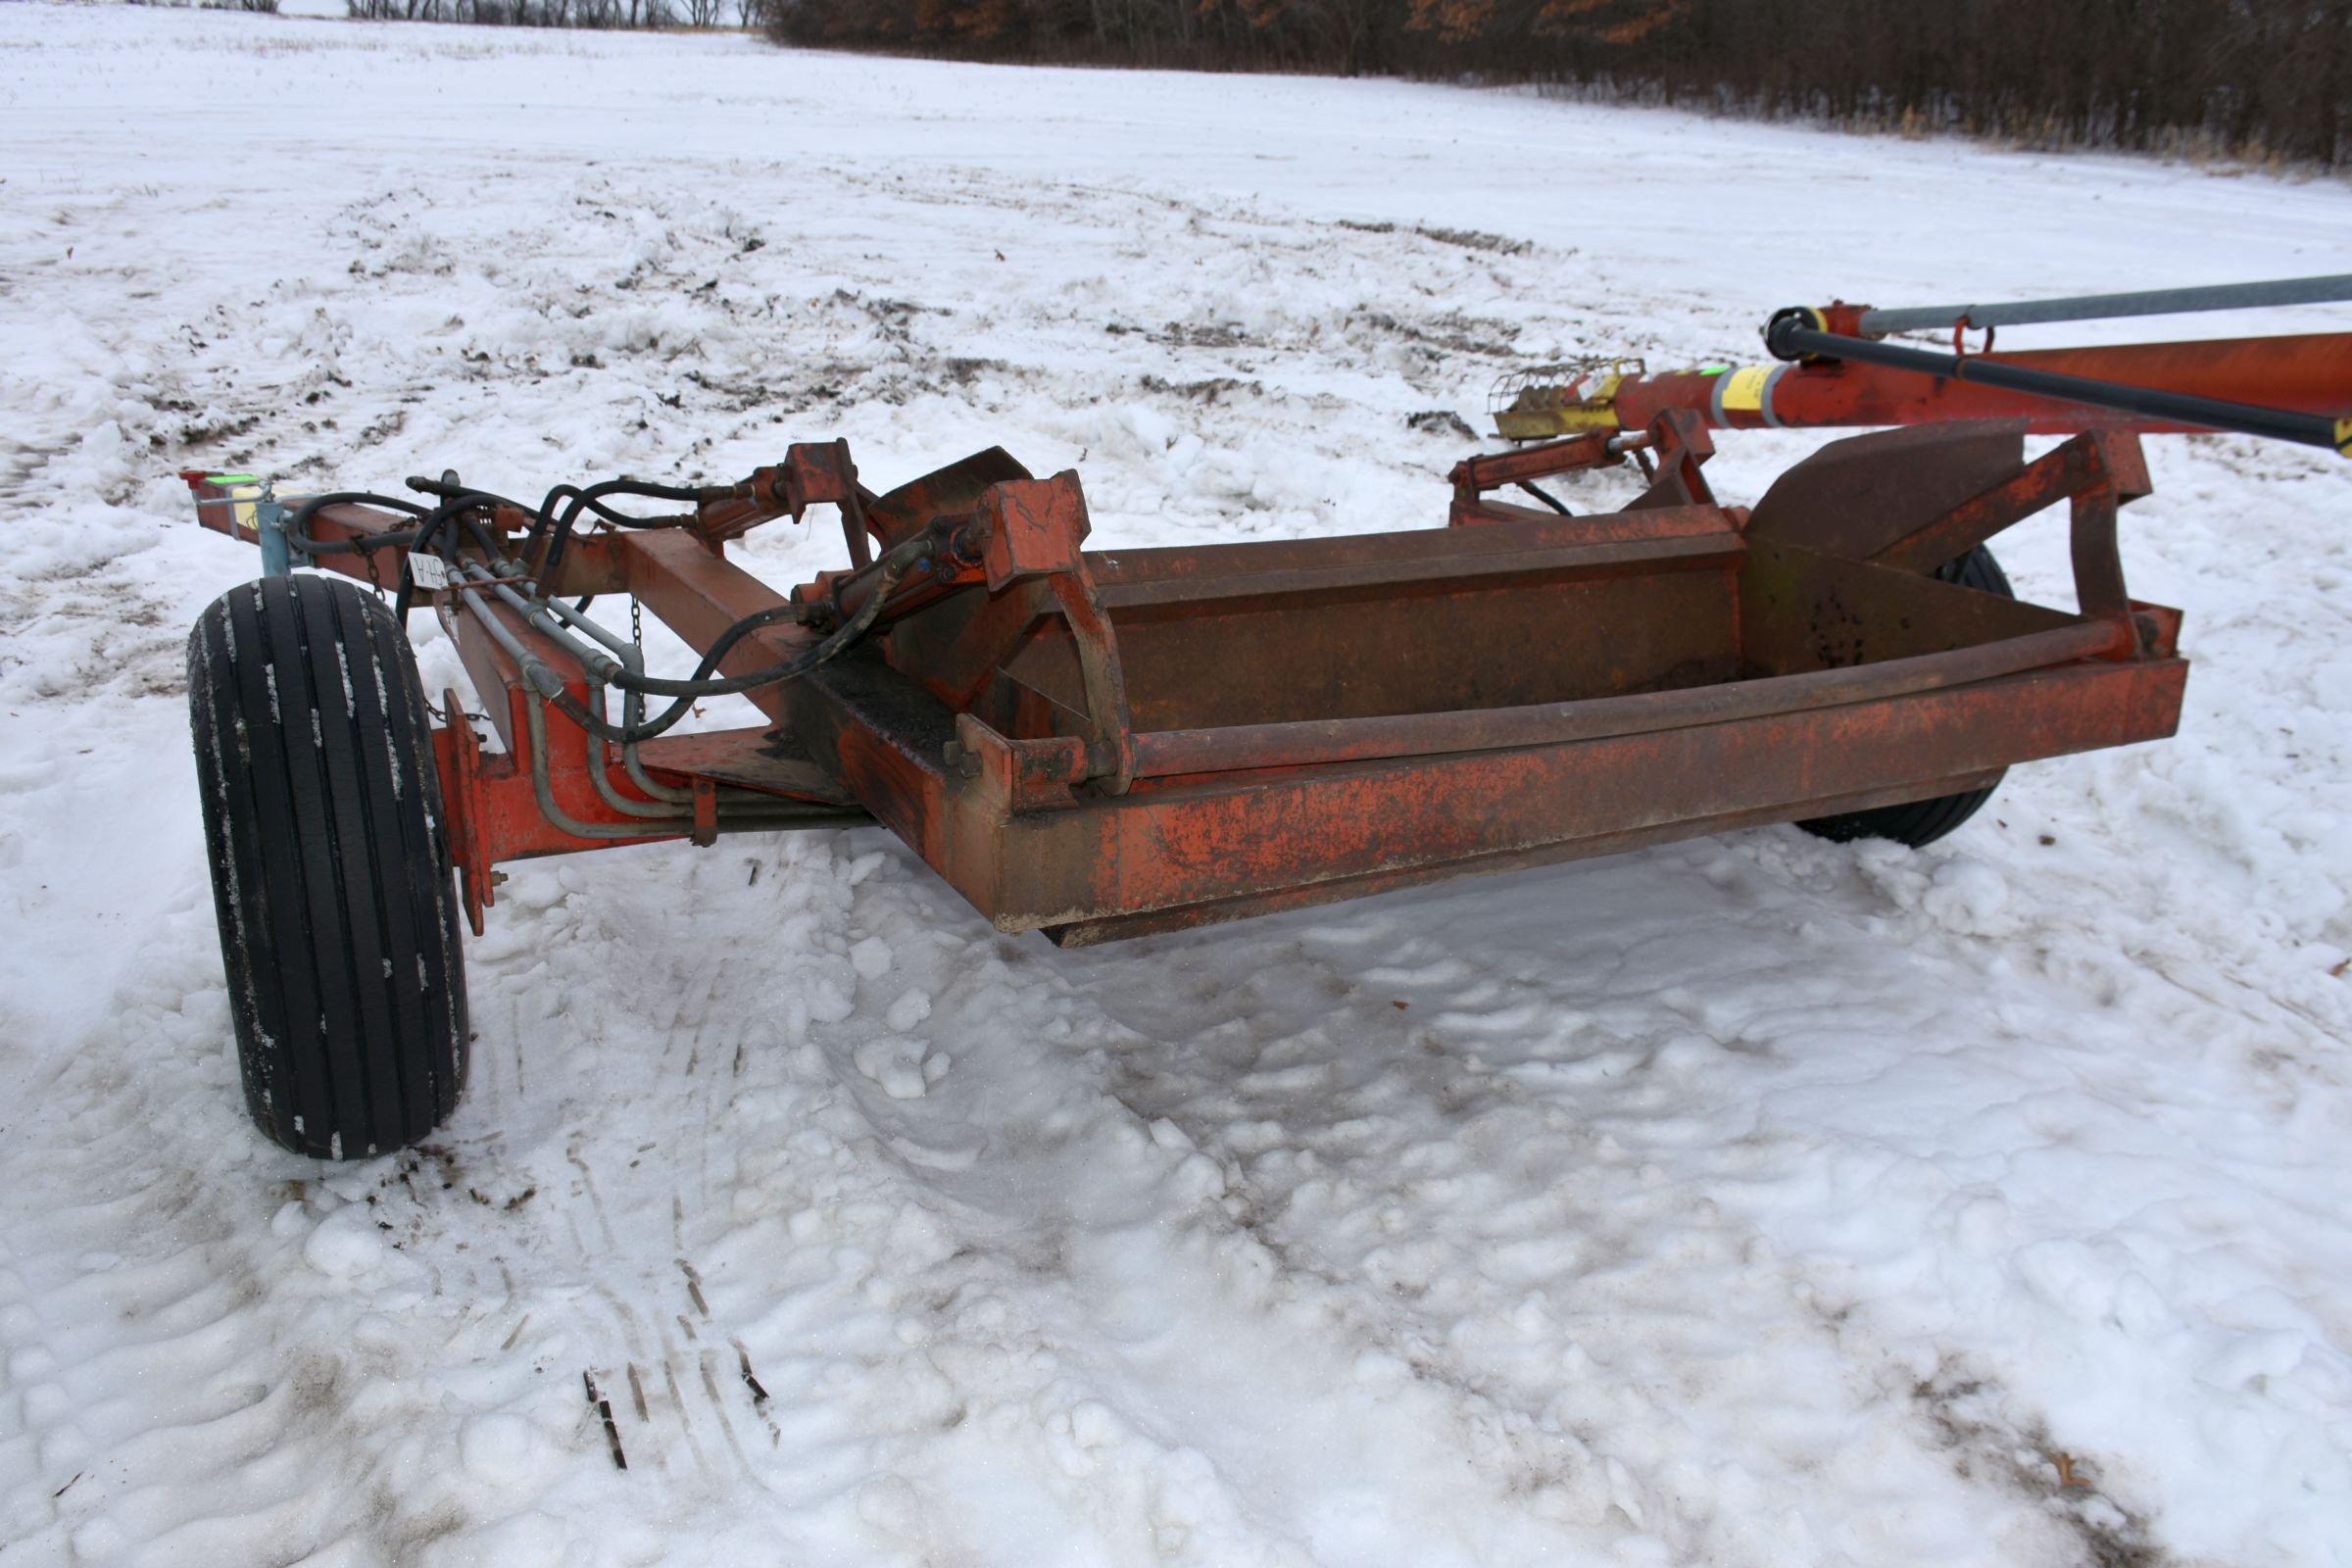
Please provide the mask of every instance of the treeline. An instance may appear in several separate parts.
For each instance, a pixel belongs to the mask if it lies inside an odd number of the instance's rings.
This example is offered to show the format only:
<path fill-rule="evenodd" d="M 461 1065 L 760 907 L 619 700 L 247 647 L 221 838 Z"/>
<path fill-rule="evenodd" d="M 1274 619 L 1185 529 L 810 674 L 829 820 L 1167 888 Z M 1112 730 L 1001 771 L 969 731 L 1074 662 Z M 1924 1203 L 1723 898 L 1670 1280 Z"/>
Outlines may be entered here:
<path fill-rule="evenodd" d="M 726 24 L 760 26 L 768 23 L 771 0 L 346 0 L 348 15 L 359 20 L 409 21 L 549 27 L 618 28 L 712 27 Z"/>
<path fill-rule="evenodd" d="M 1958 132 L 2021 143 L 2252 158 L 2336 169 L 2352 167 L 2352 0 L 772 0 L 766 26 L 779 42 L 988 59 L 1455 77 L 1538 84 L 1578 95 L 1910 132 Z"/>

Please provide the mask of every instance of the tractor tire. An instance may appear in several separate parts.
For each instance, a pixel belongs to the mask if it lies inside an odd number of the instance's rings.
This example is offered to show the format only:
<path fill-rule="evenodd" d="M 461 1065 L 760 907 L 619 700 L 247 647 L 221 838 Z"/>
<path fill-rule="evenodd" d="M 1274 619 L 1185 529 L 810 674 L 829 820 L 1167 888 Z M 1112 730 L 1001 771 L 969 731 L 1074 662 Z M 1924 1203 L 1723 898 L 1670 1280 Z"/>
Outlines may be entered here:
<path fill-rule="evenodd" d="M 339 1160 L 387 1152 L 424 1138 L 454 1109 L 466 1071 L 468 1034 L 462 953 L 446 825 L 424 697 L 405 631 L 376 598 L 340 579 L 302 573 L 234 588 L 206 609 L 189 640 L 188 674 L 191 725 L 223 960 L 246 1106 L 262 1133 L 298 1154 Z"/>
<path fill-rule="evenodd" d="M 1957 829 L 1979 810 L 1998 788 L 1999 779 L 1981 789 L 1932 799 L 1798 821 L 1796 825 L 1809 833 L 1839 844 L 1863 838 L 1885 838 L 1916 849 L 1936 841 Z M 1989 549 L 1981 545 L 1933 573 L 1939 580 L 2014 599 L 2015 591 Z"/>

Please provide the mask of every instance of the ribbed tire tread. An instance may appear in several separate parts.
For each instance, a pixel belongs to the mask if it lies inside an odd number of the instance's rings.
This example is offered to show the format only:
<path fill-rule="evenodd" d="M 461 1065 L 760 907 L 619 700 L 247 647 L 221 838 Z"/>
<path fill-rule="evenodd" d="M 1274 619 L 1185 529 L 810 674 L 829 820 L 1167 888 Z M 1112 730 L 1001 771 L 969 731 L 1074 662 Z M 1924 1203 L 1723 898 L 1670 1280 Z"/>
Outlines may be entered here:
<path fill-rule="evenodd" d="M 467 1021 L 456 899 L 427 711 L 408 641 L 380 601 L 342 580 L 301 573 L 234 588 L 207 609 L 189 639 L 190 716 L 224 965 L 247 1109 L 263 1132 L 295 1153 L 353 1159 L 405 1147 L 427 1135 L 455 1106 L 466 1065 Z"/>
<path fill-rule="evenodd" d="M 1958 829 L 1987 802 L 1998 786 L 1999 779 L 1984 788 L 1942 797 L 1800 821 L 1796 825 L 1814 835 L 1838 843 L 1869 837 L 1888 839 L 1913 848 L 1923 847 Z M 1933 573 L 1940 580 L 2014 599 L 2014 589 L 1989 549 L 1980 545 Z"/>

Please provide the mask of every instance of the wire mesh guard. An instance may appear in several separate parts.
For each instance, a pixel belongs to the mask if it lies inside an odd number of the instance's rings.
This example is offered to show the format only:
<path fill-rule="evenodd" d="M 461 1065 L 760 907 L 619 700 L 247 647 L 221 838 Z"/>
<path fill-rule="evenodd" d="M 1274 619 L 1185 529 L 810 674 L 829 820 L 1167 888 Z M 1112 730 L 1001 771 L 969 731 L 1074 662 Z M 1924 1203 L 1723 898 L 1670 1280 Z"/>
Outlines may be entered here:
<path fill-rule="evenodd" d="M 1645 373 L 1645 362 L 1640 358 L 1593 356 L 1509 370 L 1497 377 L 1489 391 L 1488 408 L 1489 415 L 1544 413 L 1605 400 L 1622 377 Z"/>

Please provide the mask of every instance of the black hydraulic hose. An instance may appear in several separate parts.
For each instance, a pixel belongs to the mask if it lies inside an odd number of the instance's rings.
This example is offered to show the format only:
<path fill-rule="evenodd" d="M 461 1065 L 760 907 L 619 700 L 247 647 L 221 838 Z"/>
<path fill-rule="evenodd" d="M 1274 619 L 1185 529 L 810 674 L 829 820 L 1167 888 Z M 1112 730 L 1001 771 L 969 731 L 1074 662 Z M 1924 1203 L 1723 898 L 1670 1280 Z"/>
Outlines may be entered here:
<path fill-rule="evenodd" d="M 684 682 L 644 677 L 615 678 L 615 683 L 644 694 L 701 696 L 729 694 L 754 689 L 806 671 L 797 667 L 788 674 L 775 674 L 839 640 L 844 648 L 872 624 L 889 596 L 906 574 L 933 555 L 938 547 L 930 536 L 919 533 L 887 552 L 873 569 L 875 574 L 864 603 L 822 645 L 768 670 L 713 681 L 707 678 L 741 638 L 763 627 L 800 616 L 799 606 L 781 605 L 744 616 L 729 626 L 705 655 L 694 676 Z M 807 667 L 834 656 L 826 651 Z"/>
<path fill-rule="evenodd" d="M 405 482 L 411 489 L 440 497 L 440 505 L 435 509 L 434 517 L 452 516 L 458 518 L 478 547 L 494 562 L 503 554 L 500 543 L 472 514 L 475 510 L 505 508 L 519 513 L 527 511 L 520 503 L 505 496 L 463 485 L 450 478 L 437 480 L 411 475 Z"/>
<path fill-rule="evenodd" d="M 613 683 L 639 695 L 692 698 L 734 694 L 789 677 L 762 671 L 740 677 L 710 678 L 711 672 L 741 638 L 772 624 L 798 619 L 799 608 L 787 606 L 757 612 L 730 625 L 701 662 L 694 676 L 684 679 L 633 675 L 625 670 L 614 672 Z M 861 628 L 873 618 L 865 615 L 853 621 Z M 770 669 L 781 670 L 787 666 L 778 664 Z"/>
<path fill-rule="evenodd" d="M 308 535 L 307 526 L 315 514 L 328 505 L 361 504 L 393 510 L 420 519 L 427 514 L 427 508 L 403 498 L 366 492 L 336 492 L 306 499 L 286 522 L 287 541 L 294 550 L 311 557 L 352 554 L 365 555 L 376 549 L 412 546 L 418 536 L 418 530 L 380 534 L 345 541 L 321 541 Z"/>
<path fill-rule="evenodd" d="M 564 551 L 581 511 L 593 510 L 605 519 L 624 527 L 647 528 L 675 526 L 687 519 L 675 517 L 637 518 L 601 504 L 606 495 L 626 495 L 658 500 L 700 501 L 702 493 L 699 489 L 613 478 L 585 487 L 558 486 L 559 491 L 571 491 L 570 501 L 560 518 L 553 521 L 551 537 L 548 512 L 544 506 L 526 542 L 526 561 L 537 554 L 542 537 L 547 539 L 546 552 L 535 580 L 542 589 L 555 582 Z"/>
<path fill-rule="evenodd" d="M 488 561 L 494 564 L 502 558 L 501 541 L 472 514 L 484 506 L 515 506 L 511 501 L 493 494 L 412 479 L 408 482 L 414 487 L 445 496 L 408 542 L 412 556 L 439 551 L 439 535 L 453 520 L 467 532 Z M 413 600 L 415 576 L 413 567 L 404 573 L 395 593 L 393 608 L 395 617 L 405 625 Z"/>
<path fill-rule="evenodd" d="M 539 551 L 551 524 L 555 508 L 560 501 L 580 497 L 581 487 L 568 483 L 560 483 L 549 490 L 536 513 L 524 544 L 522 559 L 525 563 L 538 559 Z"/>
<path fill-rule="evenodd" d="M 474 514 L 484 508 L 509 507 L 520 512 L 518 504 L 491 493 L 462 489 L 450 495 L 433 514 L 433 523 L 437 525 L 442 519 L 453 519 L 459 523 L 490 562 L 495 563 L 504 555 L 503 543 Z"/>
<path fill-rule="evenodd" d="M 690 515 L 635 516 L 611 506 L 602 498 L 616 494 L 659 500 L 700 502 L 705 492 L 696 488 L 623 478 L 603 481 L 584 488 L 565 482 L 552 487 L 535 512 L 510 498 L 466 487 L 453 480 L 412 476 L 405 482 L 414 490 L 438 497 L 441 502 L 413 545 L 429 550 L 437 541 L 440 521 L 449 516 L 459 517 L 476 545 L 495 561 L 502 553 L 487 532 L 470 514 L 470 509 L 505 507 L 533 517 L 521 557 L 527 562 L 538 557 L 543 541 L 550 551 L 535 580 L 543 584 L 552 580 L 579 515 L 584 510 L 616 526 L 631 528 L 674 527 L 692 520 Z M 415 514 L 424 510 L 409 503 L 395 503 Z M 555 509 L 567 502 L 560 517 Z"/>
<path fill-rule="evenodd" d="M 1518 487 L 1541 501 L 1555 514 L 1562 515 L 1573 515 L 1568 507 L 1533 481 L 1523 480 L 1518 482 Z"/>
<path fill-rule="evenodd" d="M 523 559 L 527 562 L 535 558 L 555 519 L 556 509 L 560 502 L 576 501 L 609 521 L 623 522 L 630 520 L 625 515 L 598 499 L 587 497 L 579 485 L 565 482 L 551 487 L 533 516 L 532 525 L 526 538 Z"/>
<path fill-rule="evenodd" d="M 2352 416 L 2339 417 L 2249 405 L 2042 370 L 1980 356 L 1964 356 L 1907 347 L 1828 332 L 1806 323 L 1809 312 L 1800 308 L 1779 313 L 1767 326 L 1766 341 L 1772 353 L 1785 361 L 1809 357 L 1852 361 L 2163 420 L 2287 441 L 2352 455 Z"/>
<path fill-rule="evenodd" d="M 627 527 L 673 526 L 690 519 L 678 516 L 640 519 L 607 505 L 600 497 L 609 494 L 640 495 L 655 499 L 697 500 L 701 493 L 693 489 L 626 479 L 606 481 L 583 490 L 575 484 L 562 483 L 552 488 L 535 512 L 511 498 L 467 487 L 453 480 L 412 476 L 405 481 L 411 489 L 441 498 L 434 516 L 460 515 L 476 543 L 495 559 L 501 553 L 466 510 L 484 507 L 504 507 L 533 517 L 523 558 L 529 560 L 547 535 L 558 504 L 567 500 L 572 504 L 559 527 L 559 534 L 565 537 L 582 507 L 615 525 Z M 423 509 L 404 503 L 411 513 L 421 513 Z M 423 542 L 429 547 L 435 534 L 428 531 Z"/>
<path fill-rule="evenodd" d="M 743 636 L 797 613 L 790 607 L 778 607 L 747 616 L 731 625 L 706 654 L 693 678 L 683 681 L 635 676 L 624 670 L 606 670 L 606 679 L 628 691 L 676 696 L 674 703 L 652 720 L 636 725 L 615 726 L 581 704 L 549 672 L 546 699 L 577 726 L 612 744 L 634 745 L 661 735 L 685 716 L 697 700 L 712 696 L 737 694 L 796 678 L 825 663 L 860 640 L 878 616 L 890 593 L 906 570 L 930 549 L 930 540 L 909 540 L 883 558 L 871 592 L 856 613 L 822 641 L 783 662 L 739 676 L 710 680 L 709 674 Z"/>

